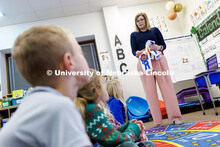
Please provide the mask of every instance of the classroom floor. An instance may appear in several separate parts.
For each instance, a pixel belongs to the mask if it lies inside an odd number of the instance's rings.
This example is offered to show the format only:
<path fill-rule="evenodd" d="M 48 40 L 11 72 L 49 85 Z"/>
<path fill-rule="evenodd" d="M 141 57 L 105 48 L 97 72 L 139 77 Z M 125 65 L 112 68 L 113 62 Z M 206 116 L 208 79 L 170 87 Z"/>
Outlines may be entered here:
<path fill-rule="evenodd" d="M 197 111 L 184 114 L 182 114 L 183 119 L 182 120 L 183 123 L 197 122 L 208 121 L 216 120 L 220 120 L 220 105 L 219 105 L 215 108 L 217 108 L 217 111 L 219 115 L 217 116 L 216 116 L 213 108 L 205 108 L 206 115 L 203 115 L 202 109 Z M 147 129 L 155 127 L 155 123 L 154 125 L 153 120 L 148 121 L 150 122 L 145 122 L 144 124 L 146 128 Z M 171 123 L 171 121 L 170 123 L 166 117 L 164 120 L 163 118 L 163 124 L 166 125 L 170 125 Z"/>

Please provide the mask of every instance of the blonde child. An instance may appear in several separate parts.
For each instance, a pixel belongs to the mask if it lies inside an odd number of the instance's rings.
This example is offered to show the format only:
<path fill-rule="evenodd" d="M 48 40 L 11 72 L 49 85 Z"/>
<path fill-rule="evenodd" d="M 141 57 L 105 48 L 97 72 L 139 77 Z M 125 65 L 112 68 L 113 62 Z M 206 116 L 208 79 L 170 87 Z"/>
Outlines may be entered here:
<path fill-rule="evenodd" d="M 56 26 L 37 26 L 32 28 L 31 28 L 20 35 L 16 40 L 13 49 L 13 59 L 14 59 L 19 71 L 22 75 L 34 88 L 26 95 L 16 111 L 7 123 L 1 130 L 0 135 L 0 147 L 38 147 L 42 146 L 47 147 L 60 147 L 85 146 L 87 147 L 92 145 L 87 134 L 83 124 L 82 118 L 79 111 L 72 102 L 80 85 L 85 84 L 89 82 L 89 76 L 71 76 L 73 75 L 59 76 L 51 75 L 51 73 L 57 70 L 72 72 L 78 72 L 88 70 L 88 65 L 83 55 L 80 47 L 69 31 L 63 28 Z"/>
<path fill-rule="evenodd" d="M 116 130 L 107 120 L 107 118 L 105 114 L 102 109 L 98 106 L 99 101 L 104 101 L 104 102 L 108 100 L 108 94 L 106 88 L 105 79 L 96 72 L 97 71 L 92 70 L 93 74 L 90 83 L 84 85 L 84 86 L 80 87 L 77 93 L 78 97 L 74 100 L 75 105 L 79 108 L 82 114 L 85 121 L 85 124 L 87 132 L 93 144 L 98 143 L 103 146 L 115 146 L 120 145 L 118 146 L 128 143 L 124 141 L 130 141 L 131 144 L 138 138 L 141 132 L 142 131 L 140 131 L 143 126 L 139 123 L 129 122 L 122 126 Z"/>
<path fill-rule="evenodd" d="M 109 120 L 113 126 L 118 127 L 120 127 L 124 122 L 126 118 L 126 113 L 125 115 L 126 108 L 125 110 L 123 91 L 119 80 L 118 79 L 114 79 L 110 81 L 109 82 L 107 85 L 107 90 L 109 95 L 109 99 L 106 103 L 108 104 L 109 108 L 115 119 L 109 118 Z M 141 134 L 137 140 L 138 141 L 146 141 L 148 140 L 145 134 L 145 127 L 143 127 L 141 131 Z M 130 121 L 134 122 L 138 122 L 143 124 L 142 121 L 132 120 Z M 106 111 L 108 112 L 108 107 Z"/>
<path fill-rule="evenodd" d="M 116 120 L 122 124 L 124 124 L 124 123 L 126 119 L 126 113 L 124 104 L 124 100 L 123 93 L 120 83 L 118 79 L 114 79 L 110 81 L 109 82 L 107 85 L 107 89 L 109 97 L 109 100 L 105 103 L 107 103 L 109 107 L 111 112 Z"/>

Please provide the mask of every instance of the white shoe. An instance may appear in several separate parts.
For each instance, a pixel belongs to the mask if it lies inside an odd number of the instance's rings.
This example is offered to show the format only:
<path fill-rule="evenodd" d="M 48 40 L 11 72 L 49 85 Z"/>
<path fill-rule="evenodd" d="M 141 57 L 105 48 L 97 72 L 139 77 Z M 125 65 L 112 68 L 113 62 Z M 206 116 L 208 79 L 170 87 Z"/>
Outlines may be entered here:
<path fill-rule="evenodd" d="M 163 122 L 162 124 L 158 124 L 155 126 L 159 127 L 163 127 L 164 126 Z"/>
<path fill-rule="evenodd" d="M 174 126 L 175 125 L 179 125 L 182 124 L 182 121 L 178 120 L 177 120 L 173 121 Z"/>

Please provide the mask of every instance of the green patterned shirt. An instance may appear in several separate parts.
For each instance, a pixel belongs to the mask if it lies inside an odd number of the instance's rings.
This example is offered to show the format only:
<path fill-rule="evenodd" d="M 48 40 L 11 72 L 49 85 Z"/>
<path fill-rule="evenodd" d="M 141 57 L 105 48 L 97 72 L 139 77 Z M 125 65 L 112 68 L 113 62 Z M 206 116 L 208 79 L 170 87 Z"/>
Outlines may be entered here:
<path fill-rule="evenodd" d="M 97 141 L 100 145 L 104 146 L 109 147 L 115 146 L 122 143 L 124 141 L 130 141 L 135 142 L 135 140 L 139 137 L 140 133 L 140 130 L 138 125 L 132 122 L 129 122 L 123 125 L 119 128 L 116 130 L 107 120 L 107 118 L 102 109 L 98 106 L 94 104 L 88 104 L 85 111 L 85 119 L 87 132 L 90 138 L 94 145 Z"/>

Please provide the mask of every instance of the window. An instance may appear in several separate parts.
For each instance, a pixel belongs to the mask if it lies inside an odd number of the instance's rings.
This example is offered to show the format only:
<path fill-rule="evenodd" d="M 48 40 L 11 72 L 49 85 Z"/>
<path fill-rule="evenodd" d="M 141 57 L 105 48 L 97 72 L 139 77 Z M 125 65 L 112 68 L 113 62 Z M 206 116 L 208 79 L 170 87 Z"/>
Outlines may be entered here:
<path fill-rule="evenodd" d="M 6 59 L 7 73 L 8 89 L 8 93 L 10 93 L 15 90 L 22 89 L 23 89 L 27 90 L 30 86 L 30 84 L 26 82 L 26 81 L 21 75 L 18 70 L 14 61 L 11 56 L 11 54 L 6 54 Z"/>
<path fill-rule="evenodd" d="M 79 42 L 79 43 L 81 47 L 85 57 L 88 63 L 89 67 L 90 68 L 94 69 L 98 71 L 101 71 L 100 64 L 99 65 L 98 55 L 95 43 L 95 40 L 91 40 L 87 41 Z"/>
<path fill-rule="evenodd" d="M 23 89 L 27 90 L 30 86 L 26 80 L 22 77 L 20 73 L 19 73 L 15 63 L 11 56 L 11 54 L 7 54 L 5 55 L 6 59 L 7 75 L 8 89 L 8 93 L 10 93 L 14 90 Z M 95 39 L 92 39 L 84 41 L 79 41 L 79 43 L 82 49 L 84 55 L 88 63 L 90 69 L 91 68 L 100 71 L 101 71 L 100 64 L 99 65 L 98 55 L 95 42 Z M 81 37 L 80 39 L 82 39 Z"/>

